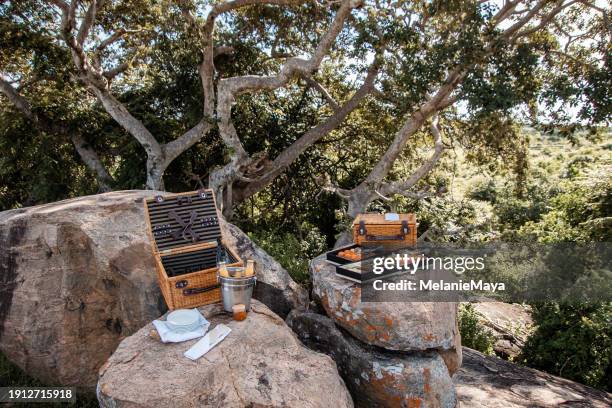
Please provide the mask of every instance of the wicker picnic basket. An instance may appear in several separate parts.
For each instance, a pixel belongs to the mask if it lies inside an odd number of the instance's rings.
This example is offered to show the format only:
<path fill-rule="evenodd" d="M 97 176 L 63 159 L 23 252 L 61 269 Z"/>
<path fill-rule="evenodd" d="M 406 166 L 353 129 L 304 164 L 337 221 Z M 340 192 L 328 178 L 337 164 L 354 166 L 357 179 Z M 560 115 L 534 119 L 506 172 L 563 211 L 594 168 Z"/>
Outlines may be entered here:
<path fill-rule="evenodd" d="M 393 216 L 388 217 L 384 214 L 367 213 L 358 215 L 353 222 L 353 237 L 354 243 L 358 245 L 375 244 L 401 246 L 415 246 L 417 237 L 417 224 L 415 214 L 392 214 Z"/>
<path fill-rule="evenodd" d="M 221 293 L 217 278 L 218 262 L 221 260 L 226 262 L 228 266 L 242 266 L 242 260 L 223 244 L 215 198 L 212 190 L 200 190 L 194 192 L 157 196 L 145 200 L 145 212 L 147 223 L 147 230 L 153 250 L 160 287 L 168 308 L 172 310 L 179 308 L 191 308 L 221 301 Z"/>

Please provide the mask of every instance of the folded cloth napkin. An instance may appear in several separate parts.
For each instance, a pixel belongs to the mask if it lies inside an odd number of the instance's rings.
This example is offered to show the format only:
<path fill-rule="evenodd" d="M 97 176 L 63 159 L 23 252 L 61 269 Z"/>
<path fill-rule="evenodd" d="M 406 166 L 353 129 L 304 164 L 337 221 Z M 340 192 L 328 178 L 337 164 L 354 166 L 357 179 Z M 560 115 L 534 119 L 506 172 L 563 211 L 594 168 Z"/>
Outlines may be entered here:
<path fill-rule="evenodd" d="M 171 342 L 181 342 L 197 338 L 204 336 L 210 325 L 210 323 L 202 316 L 200 312 L 195 309 L 199 315 L 199 325 L 193 330 L 188 332 L 180 333 L 175 332 L 167 325 L 165 321 L 159 320 L 155 320 L 152 322 L 160 336 L 162 342 L 166 343 Z"/>

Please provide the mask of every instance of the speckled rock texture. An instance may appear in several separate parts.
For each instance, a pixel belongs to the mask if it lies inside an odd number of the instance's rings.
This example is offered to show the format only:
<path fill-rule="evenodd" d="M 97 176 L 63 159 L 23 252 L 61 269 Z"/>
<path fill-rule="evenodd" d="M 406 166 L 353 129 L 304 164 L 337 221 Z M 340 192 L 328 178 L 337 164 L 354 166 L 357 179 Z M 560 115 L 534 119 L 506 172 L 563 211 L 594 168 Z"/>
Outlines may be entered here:
<path fill-rule="evenodd" d="M 351 393 L 356 407 L 403 407 L 416 408 L 441 407 L 446 408 L 455 407 L 456 397 L 452 381 L 447 368 L 441 356 L 436 351 L 406 353 L 395 351 L 388 351 L 362 343 L 337 327 L 331 319 L 320 314 L 293 310 L 286 321 L 299 336 L 303 343 L 314 349 L 330 355 L 336 362 L 338 369 Z"/>
<path fill-rule="evenodd" d="M 236 322 L 223 312 L 220 305 L 209 305 L 199 309 L 211 323 L 211 329 L 220 322 L 227 325 L 233 330 L 224 340 L 197 361 L 188 360 L 182 354 L 198 340 L 164 345 L 148 336 L 153 325 L 149 325 L 122 341 L 117 350 L 101 369 L 98 385 L 98 399 L 102 407 L 297 407 L 353 407 L 352 400 L 331 358 L 304 347 L 283 321 L 260 302 L 254 300 L 246 321 Z"/>
<path fill-rule="evenodd" d="M 27 373 L 45 382 L 82 387 L 85 391 L 94 389 L 99 368 L 115 349 L 121 340 L 165 312 L 166 307 L 160 293 L 150 243 L 146 234 L 142 198 L 167 193 L 151 191 L 118 191 L 110 193 L 83 197 L 38 206 L 0 212 L 0 350 Z M 230 246 L 244 258 L 254 258 L 259 279 L 254 296 L 283 316 L 292 308 L 306 303 L 307 292 L 292 280 L 284 269 L 236 227 L 222 222 L 222 231 Z"/>
<path fill-rule="evenodd" d="M 464 358 L 462 367 L 453 378 L 461 407 L 478 408 L 521 408 L 572 407 L 607 408 L 612 406 L 612 394 L 564 379 L 533 369 L 514 364 L 496 357 L 486 356 L 472 349 L 464 348 L 463 352 Z"/>
<path fill-rule="evenodd" d="M 323 255 L 311 261 L 310 268 L 313 286 L 313 294 L 329 316 L 341 327 L 361 341 L 387 349 L 403 351 L 436 349 L 445 350 L 457 350 L 457 344 L 460 344 L 460 336 L 457 326 L 457 304 L 448 302 L 414 302 L 410 303 L 390 302 L 380 302 L 360 303 L 361 290 L 358 284 L 337 276 L 333 265 L 329 264 Z"/>
<path fill-rule="evenodd" d="M 115 192 L 101 195 L 85 197 L 0 213 L 0 342 L 0 350 L 27 373 L 47 383 L 77 386 L 91 390 L 95 387 L 98 369 L 111 354 L 124 336 L 131 334 L 166 310 L 158 286 L 150 246 L 145 234 L 145 222 L 142 209 L 142 197 L 152 192 Z"/>

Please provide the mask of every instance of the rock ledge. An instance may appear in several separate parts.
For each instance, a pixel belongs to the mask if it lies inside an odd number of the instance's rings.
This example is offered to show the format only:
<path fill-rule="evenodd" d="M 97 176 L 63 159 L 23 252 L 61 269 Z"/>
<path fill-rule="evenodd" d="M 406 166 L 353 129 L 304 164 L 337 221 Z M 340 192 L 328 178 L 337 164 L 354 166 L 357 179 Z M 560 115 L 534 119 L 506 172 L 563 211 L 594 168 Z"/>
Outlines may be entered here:
<path fill-rule="evenodd" d="M 521 408 L 544 407 L 574 407 L 607 408 L 612 406 L 612 394 L 607 393 L 572 381 L 554 376 L 537 370 L 517 365 L 496 357 L 489 357 L 477 351 L 463 347 L 463 365 L 453 379 L 461 406 L 473 408 Z"/>
<path fill-rule="evenodd" d="M 116 351 L 100 370 L 98 385 L 98 399 L 102 407 L 158 407 L 162 406 L 183 407 L 203 406 L 208 407 L 236 407 L 255 406 L 278 407 L 353 407 L 352 400 L 331 358 L 304 347 L 281 319 L 260 302 L 254 300 L 247 320 L 240 322 L 233 321 L 218 304 L 201 307 L 200 311 L 211 323 L 211 330 L 218 323 L 227 324 L 232 330 L 228 337 L 196 362 L 187 359 L 182 354 L 198 340 L 172 344 L 163 344 L 149 337 L 149 333 L 153 326 L 149 324 L 133 335 L 123 340 Z"/>

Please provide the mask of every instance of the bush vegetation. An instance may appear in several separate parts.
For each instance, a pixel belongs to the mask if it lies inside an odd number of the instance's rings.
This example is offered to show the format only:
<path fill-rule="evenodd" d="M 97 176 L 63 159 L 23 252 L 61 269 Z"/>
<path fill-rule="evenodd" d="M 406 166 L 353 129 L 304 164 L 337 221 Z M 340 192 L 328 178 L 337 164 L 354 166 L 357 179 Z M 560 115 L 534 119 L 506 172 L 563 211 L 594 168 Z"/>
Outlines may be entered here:
<path fill-rule="evenodd" d="M 54 386 L 49 384 L 45 384 L 27 375 L 18 367 L 9 361 L 4 354 L 0 353 L 0 385 L 3 387 L 35 387 Z M 39 402 L 31 405 L 36 407 L 45 408 L 69 407 L 72 408 L 97 408 L 99 406 L 95 393 L 77 393 L 76 399 L 76 403 L 47 403 Z M 24 403 L 20 406 L 25 406 L 28 404 Z M 6 405 L 11 407 L 11 404 Z"/>
<path fill-rule="evenodd" d="M 499 237 L 505 240 L 548 243 L 569 242 L 610 242 L 612 238 L 612 174 L 610 170 L 612 156 L 607 147 L 608 134 L 603 140 L 592 142 L 582 139 L 572 146 L 543 136 L 537 139 L 550 154 L 540 155 L 540 149 L 532 149 L 532 166 L 523 197 L 519 197 L 511 191 L 507 183 L 482 180 L 469 191 L 470 197 L 490 203 Z M 582 303 L 562 304 L 548 302 L 533 304 L 535 330 L 528 340 L 518 362 L 557 375 L 610 391 L 612 382 L 612 303 Z M 463 344 L 473 343 L 475 329 L 465 330 L 468 337 Z M 470 314 L 464 308 L 462 315 Z"/>
<path fill-rule="evenodd" d="M 308 265 L 311 259 L 319 255 L 327 249 L 324 237 L 313 227 L 301 238 L 293 234 L 286 232 L 280 233 L 273 231 L 267 231 L 263 230 L 249 233 L 249 237 L 279 262 L 289 273 L 293 279 L 299 283 L 305 284 L 309 284 L 309 274 Z"/>
<path fill-rule="evenodd" d="M 494 355 L 495 336 L 486 328 L 480 323 L 479 316 L 473 305 L 468 303 L 460 305 L 458 314 L 462 345 L 476 350 L 488 355 Z"/>
<path fill-rule="evenodd" d="M 537 329 L 529 338 L 518 361 L 528 366 L 612 392 L 612 323 L 610 319 L 612 315 L 612 304 L 608 303 L 588 304 L 567 304 L 545 303 L 534 306 L 534 320 L 537 324 Z"/>

